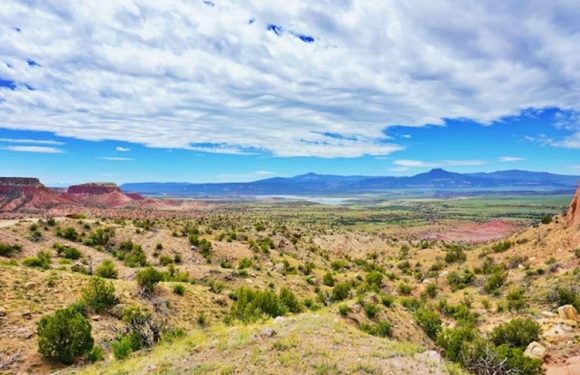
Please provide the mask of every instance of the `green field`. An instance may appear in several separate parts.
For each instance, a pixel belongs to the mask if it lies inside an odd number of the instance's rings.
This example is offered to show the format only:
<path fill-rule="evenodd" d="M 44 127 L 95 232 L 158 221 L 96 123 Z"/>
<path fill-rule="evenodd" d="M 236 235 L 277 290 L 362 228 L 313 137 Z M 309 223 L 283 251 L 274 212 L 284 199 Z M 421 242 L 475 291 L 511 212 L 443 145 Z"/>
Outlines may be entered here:
<path fill-rule="evenodd" d="M 539 221 L 545 214 L 558 214 L 564 212 L 572 197 L 567 194 L 556 194 L 554 195 L 524 195 L 486 196 L 451 198 L 412 198 L 396 199 L 370 196 L 345 204 L 338 205 L 320 204 L 304 201 L 294 200 L 254 201 L 230 203 L 222 207 L 218 212 L 241 212 L 257 219 L 267 217 L 274 222 L 316 225 L 323 224 L 335 227 L 357 227 L 357 229 L 370 229 L 388 226 L 422 226 L 440 222 L 457 221 L 485 221 L 495 219 L 520 222 L 524 224 L 532 224 Z"/>

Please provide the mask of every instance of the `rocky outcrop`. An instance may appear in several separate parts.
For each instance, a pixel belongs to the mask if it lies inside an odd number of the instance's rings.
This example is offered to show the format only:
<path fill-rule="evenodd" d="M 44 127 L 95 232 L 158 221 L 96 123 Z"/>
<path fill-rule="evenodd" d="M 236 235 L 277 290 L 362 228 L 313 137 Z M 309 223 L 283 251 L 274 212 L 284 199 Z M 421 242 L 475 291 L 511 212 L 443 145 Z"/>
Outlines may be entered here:
<path fill-rule="evenodd" d="M 568 320 L 576 320 L 577 318 L 577 312 L 574 306 L 570 305 L 563 305 L 558 308 L 558 314 L 561 319 Z"/>
<path fill-rule="evenodd" d="M 9 212 L 19 210 L 30 210 L 51 208 L 57 206 L 67 201 L 58 193 L 45 187 L 37 178 L 5 177 L 0 177 L 0 212 Z"/>
<path fill-rule="evenodd" d="M 121 189 L 116 184 L 112 183 L 85 183 L 87 184 L 76 185 L 70 186 L 67 191 L 70 194 L 106 194 L 116 192 L 121 192 Z"/>
<path fill-rule="evenodd" d="M 546 349 L 542 345 L 537 342 L 534 341 L 529 344 L 526 349 L 524 353 L 524 356 L 541 360 L 543 360 L 546 355 Z"/>
<path fill-rule="evenodd" d="M 44 187 L 37 178 L 10 177 L 0 177 L 0 189 L 6 188 L 29 187 L 33 187 L 40 188 Z"/>
<path fill-rule="evenodd" d="M 568 225 L 580 225 L 580 184 L 573 199 L 567 212 L 567 221 Z"/>

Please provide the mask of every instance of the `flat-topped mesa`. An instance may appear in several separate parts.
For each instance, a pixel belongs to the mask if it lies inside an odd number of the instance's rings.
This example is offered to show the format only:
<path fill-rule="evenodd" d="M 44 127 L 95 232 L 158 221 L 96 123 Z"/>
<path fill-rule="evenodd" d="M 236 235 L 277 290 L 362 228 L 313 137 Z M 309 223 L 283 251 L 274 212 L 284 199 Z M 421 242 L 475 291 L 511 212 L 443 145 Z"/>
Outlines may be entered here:
<path fill-rule="evenodd" d="M 0 177 L 0 186 L 23 187 L 44 187 L 44 185 L 40 182 L 38 178 L 15 177 Z"/>
<path fill-rule="evenodd" d="M 567 216 L 566 217 L 568 225 L 574 226 L 576 225 L 580 225 L 580 183 L 574 197 L 571 203 L 567 212 Z"/>
<path fill-rule="evenodd" d="M 87 184 L 74 185 L 69 187 L 67 191 L 70 194 L 106 194 L 116 192 L 121 192 L 119 186 L 113 183 L 85 183 Z"/>

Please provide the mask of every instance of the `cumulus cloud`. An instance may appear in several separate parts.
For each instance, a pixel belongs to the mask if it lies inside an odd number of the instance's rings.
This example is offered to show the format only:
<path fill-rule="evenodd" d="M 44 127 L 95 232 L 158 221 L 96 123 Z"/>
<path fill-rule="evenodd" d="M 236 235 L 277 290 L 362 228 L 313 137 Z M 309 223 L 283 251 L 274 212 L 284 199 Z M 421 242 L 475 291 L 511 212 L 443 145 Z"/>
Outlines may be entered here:
<path fill-rule="evenodd" d="M 25 152 L 34 153 L 55 154 L 59 154 L 64 152 L 63 150 L 55 147 L 39 146 L 7 146 L 5 147 L 1 147 L 2 150 L 10 151 L 15 152 Z"/>
<path fill-rule="evenodd" d="M 502 156 L 497 159 L 501 162 L 516 162 L 525 160 L 526 159 L 522 157 L 506 156 Z"/>
<path fill-rule="evenodd" d="M 480 160 L 454 160 L 434 161 L 406 160 L 396 160 L 392 162 L 394 165 L 405 168 L 432 168 L 445 167 L 468 166 L 478 166 L 485 165 L 487 162 Z"/>
<path fill-rule="evenodd" d="M 122 147 L 123 146 L 118 146 L 114 149 L 118 152 L 129 152 L 130 150 L 130 148 Z"/>
<path fill-rule="evenodd" d="M 267 0 L 228 1 L 86 0 L 79 4 L 61 1 L 28 2 L 4 0 L 0 13 L 0 126 L 15 129 L 39 130 L 89 140 L 109 139 L 159 147 L 223 153 L 269 153 L 279 156 L 354 157 L 362 155 L 384 155 L 403 149 L 388 137 L 389 126 L 418 126 L 443 124 L 445 120 L 467 118 L 487 124 L 530 108 L 556 107 L 580 111 L 580 7 L 567 0 L 514 2 L 497 1 L 471 2 L 415 0 L 409 1 L 348 0 L 307 2 L 294 0 L 273 4 Z"/>

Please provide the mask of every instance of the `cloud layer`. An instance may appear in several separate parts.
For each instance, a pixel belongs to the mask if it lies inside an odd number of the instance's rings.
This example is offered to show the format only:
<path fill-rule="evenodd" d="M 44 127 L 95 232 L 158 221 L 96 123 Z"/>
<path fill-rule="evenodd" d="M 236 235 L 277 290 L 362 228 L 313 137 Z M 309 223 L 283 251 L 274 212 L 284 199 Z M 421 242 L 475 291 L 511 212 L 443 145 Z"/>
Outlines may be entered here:
<path fill-rule="evenodd" d="M 225 1 L 89 0 L 82 3 L 56 0 L 40 2 L 5 0 L 0 9 L 0 126 L 15 129 L 46 130 L 62 135 L 92 140 L 108 139 L 138 143 L 153 147 L 169 147 L 221 153 L 271 153 L 278 156 L 350 157 L 388 154 L 403 148 L 388 137 L 389 125 L 419 126 L 444 123 L 445 119 L 467 118 L 487 124 L 529 108 L 555 107 L 580 112 L 580 7 L 569 1 L 418 1 L 333 0 L 277 2 L 275 8 L 269 0 Z M 570 148 L 580 144 L 580 130 L 561 142 Z"/>

